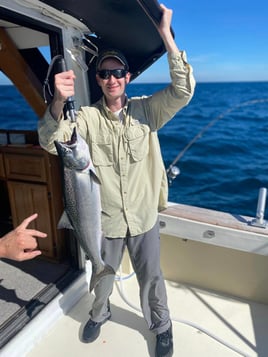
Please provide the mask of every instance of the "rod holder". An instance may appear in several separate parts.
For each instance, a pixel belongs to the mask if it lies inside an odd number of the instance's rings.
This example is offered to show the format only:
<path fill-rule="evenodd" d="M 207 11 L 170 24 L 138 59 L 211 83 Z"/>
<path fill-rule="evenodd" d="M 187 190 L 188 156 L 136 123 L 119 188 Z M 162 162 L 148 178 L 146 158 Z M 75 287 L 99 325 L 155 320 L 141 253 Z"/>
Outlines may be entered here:
<path fill-rule="evenodd" d="M 259 191 L 258 202 L 257 207 L 256 216 L 250 223 L 250 225 L 262 228 L 266 228 L 267 223 L 264 219 L 265 207 L 266 204 L 267 190 L 265 187 L 261 187 Z"/>

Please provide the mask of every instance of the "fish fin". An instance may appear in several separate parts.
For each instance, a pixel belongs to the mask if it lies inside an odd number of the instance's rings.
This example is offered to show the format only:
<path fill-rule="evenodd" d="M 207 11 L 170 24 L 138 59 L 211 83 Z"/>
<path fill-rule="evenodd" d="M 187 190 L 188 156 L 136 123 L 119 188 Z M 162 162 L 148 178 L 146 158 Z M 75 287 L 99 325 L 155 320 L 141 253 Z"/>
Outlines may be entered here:
<path fill-rule="evenodd" d="M 68 229 L 72 229 L 72 230 L 74 229 L 67 215 L 66 211 L 64 211 L 58 223 L 57 228 L 60 229 L 66 228 Z"/>
<path fill-rule="evenodd" d="M 115 275 L 115 272 L 113 268 L 109 265 L 105 265 L 104 269 L 99 273 L 98 274 L 94 273 L 94 270 L 93 270 L 90 283 L 90 293 L 93 290 L 96 285 L 104 276 L 109 275 Z"/>
<path fill-rule="evenodd" d="M 89 173 L 91 178 L 98 184 L 100 185 L 101 184 L 100 180 L 95 172 L 95 170 L 91 169 L 90 169 Z"/>

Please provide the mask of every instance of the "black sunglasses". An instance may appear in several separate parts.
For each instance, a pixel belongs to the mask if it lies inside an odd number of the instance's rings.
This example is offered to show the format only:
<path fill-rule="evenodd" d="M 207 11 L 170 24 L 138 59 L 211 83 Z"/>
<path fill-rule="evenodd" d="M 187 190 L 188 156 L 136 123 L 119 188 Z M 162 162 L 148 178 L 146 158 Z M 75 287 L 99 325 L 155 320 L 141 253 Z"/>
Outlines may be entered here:
<path fill-rule="evenodd" d="M 102 69 L 104 70 L 100 70 L 96 73 L 101 77 L 99 78 L 105 79 L 109 79 L 111 76 L 112 75 L 117 79 L 119 79 L 125 77 L 128 72 L 127 70 L 123 69 L 111 69 L 113 70 L 106 69 Z"/>

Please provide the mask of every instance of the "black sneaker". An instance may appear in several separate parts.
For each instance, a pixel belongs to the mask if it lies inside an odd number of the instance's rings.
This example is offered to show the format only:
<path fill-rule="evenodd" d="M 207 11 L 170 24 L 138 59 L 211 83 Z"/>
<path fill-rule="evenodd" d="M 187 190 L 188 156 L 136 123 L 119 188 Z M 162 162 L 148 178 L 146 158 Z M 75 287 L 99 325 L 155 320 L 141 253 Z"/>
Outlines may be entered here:
<path fill-rule="evenodd" d="M 173 343 L 172 326 L 170 326 L 170 328 L 166 331 L 156 336 L 156 347 L 155 356 L 158 357 L 171 357 L 173 354 Z"/>
<path fill-rule="evenodd" d="M 104 321 L 100 322 L 96 322 L 94 321 L 90 318 L 86 324 L 83 330 L 82 338 L 83 342 L 90 343 L 96 340 L 98 337 L 100 333 L 100 329 L 103 324 L 112 317 L 111 316 L 110 314 Z"/>

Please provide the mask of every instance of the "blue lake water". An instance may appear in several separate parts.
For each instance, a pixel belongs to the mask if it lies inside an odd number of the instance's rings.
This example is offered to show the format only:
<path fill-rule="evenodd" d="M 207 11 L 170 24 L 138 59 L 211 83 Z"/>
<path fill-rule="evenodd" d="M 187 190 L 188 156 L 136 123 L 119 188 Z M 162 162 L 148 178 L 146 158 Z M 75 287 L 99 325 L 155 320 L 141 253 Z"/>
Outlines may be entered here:
<path fill-rule="evenodd" d="M 169 196 L 170 201 L 229 212 L 235 214 L 255 216 L 259 189 L 261 187 L 268 187 L 268 149 L 268 82 L 245 82 L 241 83 L 197 83 L 195 94 L 189 105 L 178 113 L 174 118 L 159 131 L 159 137 L 164 161 L 167 169 L 180 153 L 182 154 L 176 165 L 180 168 L 180 175 L 175 179 L 170 187 Z M 13 86 L 0 86 L 0 128 L 36 130 L 37 118 Z M 128 86 L 128 96 L 150 94 L 162 88 L 164 84 L 135 84 Z M 187 150 L 183 151 L 191 141 L 200 132 L 202 133 Z"/>

